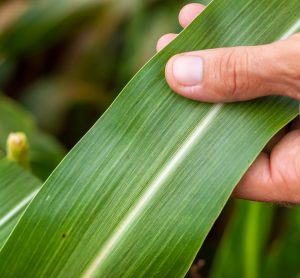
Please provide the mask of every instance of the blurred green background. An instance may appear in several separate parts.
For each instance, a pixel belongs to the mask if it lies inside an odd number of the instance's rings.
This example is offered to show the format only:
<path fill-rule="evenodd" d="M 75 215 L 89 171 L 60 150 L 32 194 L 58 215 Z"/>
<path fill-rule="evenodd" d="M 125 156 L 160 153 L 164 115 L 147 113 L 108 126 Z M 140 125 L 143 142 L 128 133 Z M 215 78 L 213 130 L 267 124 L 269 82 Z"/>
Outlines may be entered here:
<path fill-rule="evenodd" d="M 29 137 L 32 172 L 44 181 L 66 153 L 85 133 L 102 114 L 129 80 L 155 53 L 156 40 L 165 33 L 181 31 L 176 18 L 179 10 L 188 1 L 176 0 L 51 0 L 7 0 L 0 3 L 0 91 L 0 151 L 5 152 L 5 143 L 8 133 L 16 131 L 24 131 Z M 298 208 L 231 200 L 216 223 L 199 253 L 187 277 L 300 277 L 300 212 Z M 206 4 L 210 1 L 197 1 Z"/>

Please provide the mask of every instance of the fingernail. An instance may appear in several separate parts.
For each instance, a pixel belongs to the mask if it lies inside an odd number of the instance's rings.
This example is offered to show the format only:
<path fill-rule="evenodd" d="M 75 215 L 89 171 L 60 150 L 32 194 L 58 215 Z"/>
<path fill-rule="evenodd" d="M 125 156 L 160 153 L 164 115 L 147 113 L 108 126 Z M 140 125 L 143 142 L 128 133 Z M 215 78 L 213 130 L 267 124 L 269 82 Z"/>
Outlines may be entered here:
<path fill-rule="evenodd" d="M 200 56 L 178 55 L 180 56 L 175 56 L 175 60 L 173 62 L 173 74 L 177 82 L 182 85 L 187 86 L 193 86 L 198 85 L 202 82 L 203 76 L 203 60 Z"/>

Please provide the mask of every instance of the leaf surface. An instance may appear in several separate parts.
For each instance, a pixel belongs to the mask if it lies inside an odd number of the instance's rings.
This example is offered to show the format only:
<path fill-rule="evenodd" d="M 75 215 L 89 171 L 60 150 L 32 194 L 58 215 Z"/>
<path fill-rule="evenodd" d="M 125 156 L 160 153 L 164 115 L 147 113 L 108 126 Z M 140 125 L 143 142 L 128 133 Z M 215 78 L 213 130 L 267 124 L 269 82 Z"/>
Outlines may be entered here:
<path fill-rule="evenodd" d="M 282 97 L 270 97 L 241 103 L 212 105 L 187 100 L 171 92 L 164 79 L 164 67 L 170 56 L 178 52 L 237 45 L 262 44 L 277 40 L 297 30 L 300 16 L 300 0 L 227 0 L 215 0 L 178 38 L 149 62 L 129 83 L 115 102 L 96 124 L 68 155 L 50 177 L 29 207 L 0 254 L 0 272 L 5 277 L 16 277 L 21 273 L 25 277 L 183 277 L 188 269 L 207 234 L 229 197 L 234 187 L 269 139 L 298 114 L 298 102 Z"/>
<path fill-rule="evenodd" d="M 10 233 L 22 214 L 26 207 L 39 190 L 41 182 L 29 173 L 20 167 L 15 163 L 9 161 L 5 159 L 1 159 L 0 162 L 0 229 L 0 249 Z"/>

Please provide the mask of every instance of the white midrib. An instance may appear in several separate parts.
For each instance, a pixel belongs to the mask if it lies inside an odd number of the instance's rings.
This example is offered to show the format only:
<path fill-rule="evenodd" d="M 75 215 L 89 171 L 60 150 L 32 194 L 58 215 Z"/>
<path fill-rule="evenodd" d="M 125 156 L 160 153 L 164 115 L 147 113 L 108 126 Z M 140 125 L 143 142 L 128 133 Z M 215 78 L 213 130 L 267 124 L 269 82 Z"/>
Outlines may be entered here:
<path fill-rule="evenodd" d="M 218 104 L 213 106 L 213 107 L 205 117 L 197 126 L 192 133 L 185 141 L 169 162 L 165 166 L 149 186 L 145 193 L 141 197 L 136 204 L 116 229 L 114 233 L 111 236 L 106 242 L 91 264 L 86 270 L 83 275 L 84 278 L 91 277 L 95 271 L 101 264 L 106 257 L 114 247 L 121 239 L 126 232 L 126 231 L 134 221 L 138 217 L 145 207 L 151 200 L 154 195 L 161 187 L 165 181 L 170 175 L 177 167 L 190 151 L 195 144 L 205 133 L 209 125 L 214 119 L 223 106 L 222 104 Z"/>
<path fill-rule="evenodd" d="M 39 189 L 37 189 L 31 193 L 22 200 L 6 214 L 2 217 L 1 216 L 0 223 L 0 228 L 3 226 L 19 212 L 32 200 L 34 196 L 38 193 Z"/>

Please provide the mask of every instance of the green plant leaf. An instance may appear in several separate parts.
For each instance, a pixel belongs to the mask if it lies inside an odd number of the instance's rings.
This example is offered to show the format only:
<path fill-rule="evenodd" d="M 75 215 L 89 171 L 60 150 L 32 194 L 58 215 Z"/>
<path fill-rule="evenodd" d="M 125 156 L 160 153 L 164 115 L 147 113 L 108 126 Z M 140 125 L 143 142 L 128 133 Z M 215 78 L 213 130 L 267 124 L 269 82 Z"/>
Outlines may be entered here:
<path fill-rule="evenodd" d="M 297 278 L 300 277 L 299 251 L 300 249 L 300 207 L 293 207 L 285 210 L 285 217 L 281 227 L 280 225 L 281 231 L 278 237 L 276 237 L 271 246 L 270 254 L 267 259 L 267 263 L 265 265 L 265 272 L 263 277 L 272 277 L 276 278 L 285 277 L 293 277 Z"/>
<path fill-rule="evenodd" d="M 241 277 L 249 278 L 260 277 L 274 277 L 272 276 L 262 276 L 262 271 L 264 263 L 266 263 L 266 256 L 265 252 L 269 238 L 274 210 L 274 206 L 271 204 L 252 202 L 239 200 L 235 201 L 234 212 L 216 253 L 210 275 L 211 278 Z"/>
<path fill-rule="evenodd" d="M 39 180 L 16 164 L 5 159 L 0 159 L 0 201 L 1 205 L 0 210 L 0 249 L 27 206 L 39 189 L 41 184 Z"/>
<path fill-rule="evenodd" d="M 9 134 L 13 132 L 23 132 L 27 135 L 29 140 L 30 162 L 34 174 L 42 179 L 46 179 L 61 160 L 65 154 L 63 146 L 52 137 L 40 131 L 36 126 L 34 120 L 31 115 L 27 112 L 19 105 L 12 100 L 0 94 L 0 149 L 4 152 L 6 148 L 6 141 Z"/>
<path fill-rule="evenodd" d="M 300 0 L 230 0 L 226 1 L 216 0 L 172 43 L 149 62 L 132 80 L 110 108 L 56 169 L 28 208 L 0 254 L 0 273 L 5 277 L 15 277 L 21 274 L 25 277 L 182 277 L 187 271 L 210 228 L 229 197 L 234 187 L 269 139 L 298 114 L 298 102 L 282 97 L 270 97 L 242 103 L 210 105 L 187 100 L 171 92 L 164 79 L 164 67 L 170 56 L 182 51 L 237 45 L 260 44 L 274 41 L 296 30 L 299 24 L 300 10 Z"/>

